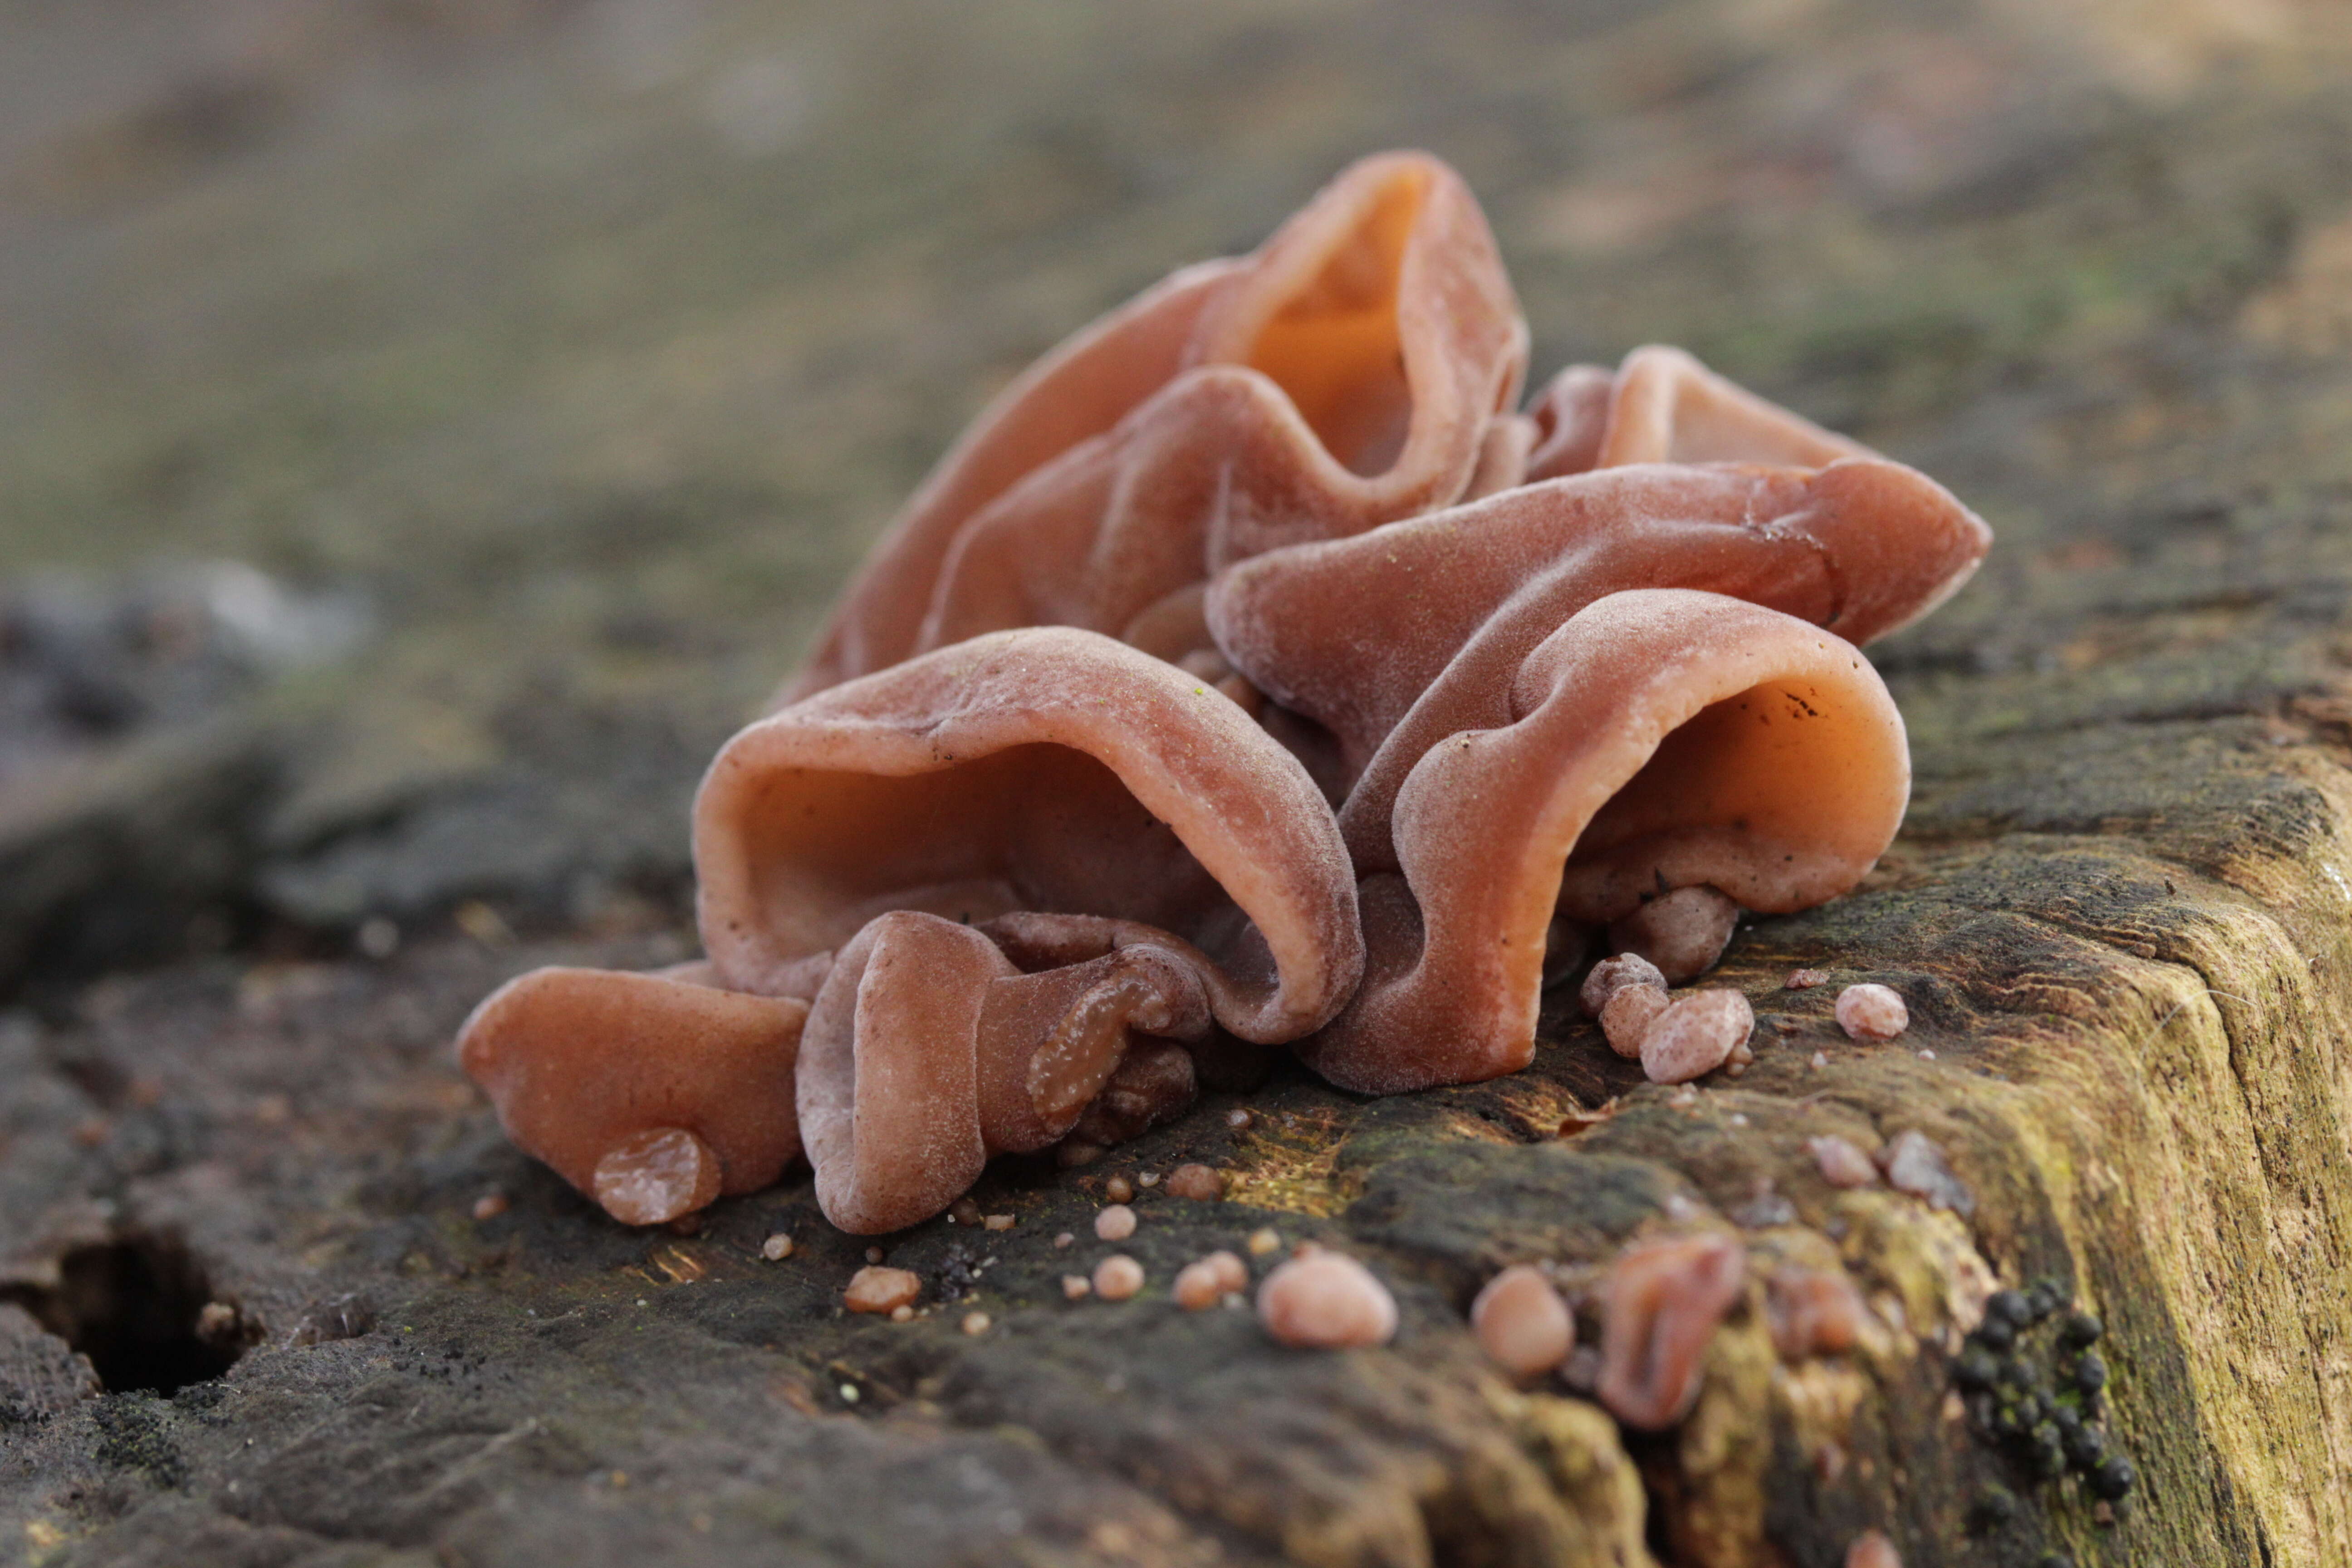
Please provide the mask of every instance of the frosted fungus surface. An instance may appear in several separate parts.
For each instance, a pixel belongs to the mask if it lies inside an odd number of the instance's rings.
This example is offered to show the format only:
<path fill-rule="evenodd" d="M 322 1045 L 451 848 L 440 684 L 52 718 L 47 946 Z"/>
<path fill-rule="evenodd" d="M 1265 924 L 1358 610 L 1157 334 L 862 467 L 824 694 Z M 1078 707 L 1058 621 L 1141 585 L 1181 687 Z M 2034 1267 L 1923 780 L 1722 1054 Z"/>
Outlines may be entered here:
<path fill-rule="evenodd" d="M 1185 268 L 1066 342 L 1013 384 L 940 462 L 841 598 L 813 658 L 710 765 L 692 818 L 704 962 L 653 975 L 543 969 L 501 988 L 466 1024 L 460 1058 L 516 1141 L 626 1224 L 671 1223 L 809 1159 L 821 1207 L 844 1230 L 885 1233 L 946 1210 L 997 1154 L 1047 1150 L 1076 1167 L 1190 1104 L 1211 1050 L 1287 1047 L 1339 1087 L 1382 1093 L 1487 1079 L 1528 1062 L 1542 991 L 1601 952 L 1582 997 L 1612 1044 L 1673 1081 L 1723 1063 L 1730 1002 L 1642 1000 L 1714 964 L 1739 918 L 1806 909 L 1853 888 L 1891 839 L 1908 796 L 1902 718 L 1857 646 L 1927 614 L 1975 570 L 1990 533 L 1936 482 L 1735 386 L 1675 348 L 1641 347 L 1614 367 L 1571 365 L 1523 402 L 1528 336 L 1487 223 L 1457 175 L 1428 154 L 1401 152 L 1352 165 L 1249 256 Z M 1179 1170 L 1168 1192 L 1210 1198 L 1216 1173 Z M 1339 1263 L 1307 1272 L 1346 1301 Z"/>
<path fill-rule="evenodd" d="M 1653 1082 L 1673 1084 L 1687 1082 L 1722 1067 L 1753 1033 L 1754 1018 L 1751 1005 L 1741 993 L 1726 989 L 1700 990 L 1671 1004 L 1648 1023 L 1639 1037 L 1638 1053 L 1646 1077 Z"/>
<path fill-rule="evenodd" d="M 1865 1043 L 1884 1043 L 1897 1037 L 1908 1027 L 1909 1017 L 1906 1005 L 1899 994 L 1885 984 L 1865 983 L 1846 987 L 1841 992 L 1834 1007 L 1836 1021 L 1850 1038 Z"/>
<path fill-rule="evenodd" d="M 1586 1015 L 1598 1019 L 1604 1015 L 1609 1003 L 1628 987 L 1652 990 L 1663 996 L 1668 987 L 1666 978 L 1650 960 L 1632 952 L 1600 960 L 1590 971 L 1580 990 L 1580 1001 Z"/>
<path fill-rule="evenodd" d="M 1616 1055 L 1636 1059 L 1643 1055 L 1643 1041 L 1652 1024 L 1669 1009 L 1671 1000 L 1663 986 L 1628 985 L 1619 988 L 1601 1011 L 1600 1020 L 1606 1041 Z"/>

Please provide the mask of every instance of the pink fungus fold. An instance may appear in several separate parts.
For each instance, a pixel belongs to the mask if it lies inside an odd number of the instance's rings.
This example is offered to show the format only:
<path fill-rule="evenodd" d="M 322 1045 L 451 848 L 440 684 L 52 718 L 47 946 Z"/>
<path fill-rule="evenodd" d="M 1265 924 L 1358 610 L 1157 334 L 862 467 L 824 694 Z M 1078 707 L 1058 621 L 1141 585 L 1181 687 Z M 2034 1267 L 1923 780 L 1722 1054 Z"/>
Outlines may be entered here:
<path fill-rule="evenodd" d="M 838 944 L 809 1015 L 797 1099 L 822 1205 L 838 1226 L 862 1232 L 893 1229 L 936 1214 L 969 1185 L 991 1153 L 1040 1148 L 1067 1133 L 1127 1059 L 1133 1036 L 1198 1040 L 1214 1024 L 1248 1041 L 1280 1044 L 1318 1026 L 1347 999 L 1361 970 L 1353 884 L 1335 824 L 1304 770 L 1227 698 L 1169 665 L 1100 635 L 1063 627 L 992 634 L 822 692 L 746 729 L 719 754 L 698 796 L 696 822 L 703 929 L 716 973 L 746 991 L 778 989 Z"/>
<path fill-rule="evenodd" d="M 1721 1236 L 1696 1236 L 1637 1246 L 1619 1258 L 1603 1281 L 1602 1368 L 1597 1392 L 1603 1405 L 1628 1426 L 1659 1431 L 1681 1420 L 1698 1396 L 1706 1352 L 1718 1324 L 1742 1292 L 1746 1273 L 1746 1253 L 1738 1242 Z"/>
<path fill-rule="evenodd" d="M 978 637 L 818 694 L 745 729 L 718 754 L 697 798 L 695 826 L 700 924 L 716 975 L 744 991 L 781 989 L 881 913 L 918 910 L 965 924 L 1003 921 L 1003 942 L 1038 963 L 1074 963 L 1143 940 L 1183 955 L 1198 975 L 1215 1021 L 1244 1039 L 1276 1044 L 1318 1026 L 1356 985 L 1362 951 L 1345 848 L 1311 779 L 1237 704 L 1175 668 L 1095 633 L 1035 627 Z"/>
<path fill-rule="evenodd" d="M 721 1194 L 751 1192 L 772 1183 L 803 1147 L 793 1104 L 794 1068 L 808 1005 L 801 1000 L 736 994 L 703 983 L 700 964 L 665 973 L 631 973 L 570 968 L 542 968 L 511 981 L 478 1005 L 460 1031 L 459 1062 L 494 1104 L 510 1138 L 625 1224 L 657 1224 L 704 1206 Z"/>
<path fill-rule="evenodd" d="M 1735 597 L 1813 622 L 1858 645 L 1908 621 L 1975 568 L 1989 538 L 1982 523 L 1930 479 L 1899 465 L 1861 458 L 1817 470 L 1742 465 L 1640 465 L 1522 486 L 1476 502 L 1392 524 L 1371 534 L 1263 554 L 1220 575 L 1205 595 L 1204 616 L 1227 659 L 1267 696 L 1328 731 L 1344 783 L 1357 787 L 1344 809 L 1351 849 L 1377 857 L 1398 771 L 1441 737 L 1496 718 L 1502 679 L 1569 618 L 1616 591 L 1685 587 Z"/>
<path fill-rule="evenodd" d="M 1457 174 L 1423 153 L 1369 157 L 1343 173 L 1249 258 L 1188 268 L 1064 344 L 996 401 L 924 485 L 842 602 L 813 659 L 786 689 L 788 700 L 982 632 L 1038 624 L 1075 625 L 1131 638 L 1172 659 L 1207 647 L 1187 609 L 1202 582 L 1225 563 L 1277 545 L 1349 534 L 1455 500 L 1475 486 L 1516 483 L 1528 432 L 1508 410 L 1524 375 L 1528 336 L 1484 216 Z"/>
<path fill-rule="evenodd" d="M 1890 842 L 1907 798 L 1908 763 L 1900 715 L 1870 666 L 1849 644 L 1799 619 L 1723 595 L 1671 588 L 1617 593 L 1572 616 L 1512 668 L 1495 668 L 1481 706 L 1486 721 L 1442 736 L 1417 756 L 1385 758 L 1366 779 L 1395 777 L 1393 809 L 1357 858 L 1368 959 L 1364 984 L 1338 1020 L 1299 1047 L 1318 1072 L 1347 1088 L 1379 1093 L 1486 1078 L 1523 1067 L 1532 1053 L 1547 931 L 1557 913 L 1591 923 L 1622 919 L 1661 890 L 1710 885 L 1746 909 L 1779 912 L 1809 907 L 1852 887 Z"/>
<path fill-rule="evenodd" d="M 1679 348 L 1648 344 L 1630 353 L 1614 374 L 1595 366 L 1575 365 L 1562 371 L 1535 396 L 1530 411 L 1534 440 L 1525 468 L 1528 480 L 1636 463 L 1756 462 L 1821 468 L 1843 458 L 1876 457 L 1868 447 L 1814 424 L 1729 382 Z"/>

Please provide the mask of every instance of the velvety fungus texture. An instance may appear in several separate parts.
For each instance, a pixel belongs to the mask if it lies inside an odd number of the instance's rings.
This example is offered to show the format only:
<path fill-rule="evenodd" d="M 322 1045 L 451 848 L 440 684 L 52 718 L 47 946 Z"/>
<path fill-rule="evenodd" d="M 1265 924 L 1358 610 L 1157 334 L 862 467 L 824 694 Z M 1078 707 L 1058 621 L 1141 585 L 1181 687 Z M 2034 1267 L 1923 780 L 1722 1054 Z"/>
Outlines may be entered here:
<path fill-rule="evenodd" d="M 1054 350 L 985 409 L 889 528 L 774 706 L 719 751 L 693 810 L 703 963 L 656 975 L 545 969 L 502 988 L 467 1024 L 460 1056 L 515 1139 L 625 1224 L 657 1224 L 772 1181 L 804 1152 L 826 1216 L 850 1232 L 888 1232 L 945 1211 L 997 1154 L 1047 1150 L 1073 1167 L 1183 1109 L 1217 1062 L 1286 1046 L 1338 1086 L 1383 1093 L 1490 1078 L 1528 1062 L 1544 987 L 1577 979 L 1611 1046 L 1665 1082 L 1741 1064 L 1731 993 L 1666 994 L 1713 966 L 1744 919 L 1806 909 L 1853 888 L 1891 840 L 1906 805 L 1910 769 L 1901 716 L 1857 646 L 1927 614 L 1974 572 L 1990 531 L 1935 481 L 1734 385 L 1677 348 L 1637 347 L 1616 367 L 1569 366 L 1519 406 L 1529 340 L 1488 225 L 1457 174 L 1423 153 L 1393 153 L 1351 165 L 1249 256 L 1184 268 Z M 1612 1408 L 1653 1417 L 1686 1393 L 1690 1312 L 1634 1280 L 1612 1324 Z M 1286 1264 L 1274 1301 L 1368 1301 L 1358 1265 Z M 1675 1279 L 1699 1293 L 1730 1264 L 1689 1242 Z M 1216 1173 L 1185 1169 L 1169 1192 L 1213 1201 Z M 1889 1180 L 1933 1181 L 1916 1153 Z"/>

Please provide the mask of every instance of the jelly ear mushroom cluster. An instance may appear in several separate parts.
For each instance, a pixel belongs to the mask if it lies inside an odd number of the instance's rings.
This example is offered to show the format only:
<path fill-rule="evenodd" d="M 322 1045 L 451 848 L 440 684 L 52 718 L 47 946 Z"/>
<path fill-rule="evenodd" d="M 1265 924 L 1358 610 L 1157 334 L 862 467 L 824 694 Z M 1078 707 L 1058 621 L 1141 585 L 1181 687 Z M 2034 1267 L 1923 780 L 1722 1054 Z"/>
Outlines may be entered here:
<path fill-rule="evenodd" d="M 493 996 L 467 1026 L 461 1053 L 517 1140 L 626 1223 L 656 1223 L 771 1180 L 804 1151 L 825 1213 L 845 1229 L 893 1230 L 946 1208 L 995 1154 L 1127 1136 L 1189 1099 L 1198 1051 L 1287 1047 L 1342 1087 L 1382 1093 L 1496 1076 L 1528 1061 L 1540 994 L 1595 952 L 1641 954 L 1664 985 L 1711 967 L 1743 914 L 1799 910 L 1853 888 L 1892 838 L 1908 797 L 1903 721 L 1857 644 L 1923 616 L 1969 575 L 1990 542 L 1985 526 L 1936 483 L 1736 386 L 1677 349 L 1638 348 L 1617 367 L 1570 366 L 1519 409 L 1528 337 L 1486 222 L 1456 174 L 1423 153 L 1370 157 L 1344 173 L 1250 256 L 1183 268 L 1051 353 L 979 417 L 889 530 L 774 708 L 720 751 L 696 801 L 693 835 L 706 963 L 687 976 L 543 970 Z M 1659 1074 L 1712 1070 L 1710 1054 L 1662 1049 Z"/>
<path fill-rule="evenodd" d="M 1003 394 L 928 480 L 839 605 L 811 662 L 784 690 L 787 700 L 982 632 L 1050 622 L 1126 635 L 1172 661 L 1208 648 L 1196 623 L 1199 586 L 1218 566 L 1278 544 L 1352 534 L 1454 501 L 1475 484 L 1516 479 L 1525 437 L 1508 411 L 1524 378 L 1528 337 L 1489 228 L 1458 174 L 1423 153 L 1370 157 L 1347 171 L 1249 258 L 1187 268 L 1063 345 Z"/>

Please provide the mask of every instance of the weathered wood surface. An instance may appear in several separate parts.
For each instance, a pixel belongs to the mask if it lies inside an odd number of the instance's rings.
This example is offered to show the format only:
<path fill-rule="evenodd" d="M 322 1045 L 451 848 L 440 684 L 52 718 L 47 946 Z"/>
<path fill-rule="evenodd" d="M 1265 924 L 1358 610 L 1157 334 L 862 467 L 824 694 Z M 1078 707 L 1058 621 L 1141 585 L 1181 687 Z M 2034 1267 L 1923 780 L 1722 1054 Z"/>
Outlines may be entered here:
<path fill-rule="evenodd" d="M 127 43 L 63 14 L 11 11 L 5 337 L 36 393 L 0 405 L 0 561 L 110 563 L 159 545 L 373 586 L 389 627 L 373 654 L 244 711 L 262 783 L 115 758 L 116 790 L 8 819 L 10 865 L 145 864 L 182 841 L 181 807 L 229 845 L 210 889 L 263 944 L 88 984 L 52 973 L 0 1027 L 0 1286 L 115 1373 L 93 1398 L 58 1343 L 0 1307 L 0 1563 L 232 1564 L 943 1563 L 1832 1563 L 1869 1527 L 1921 1563 L 2352 1563 L 2352 103 L 2344 27 L 2322 8 L 2204 4 L 1944 8 L 1749 0 L 1637 8 L 888 5 L 795 13 L 445 5 L 346 28 L 260 27 L 270 47 Z M 1879 658 L 1910 719 L 1919 782 L 1905 837 L 1862 893 L 1742 933 L 1725 969 L 1766 1018 L 1756 1068 L 1677 1106 L 1562 1016 L 1529 1072 L 1479 1088 L 1367 1102 L 1282 1071 L 1082 1172 L 1003 1168 L 979 1194 L 1011 1232 L 919 1226 L 888 1251 L 993 1319 L 845 1320 L 835 1303 L 863 1247 L 821 1224 L 803 1180 L 719 1208 L 699 1236 L 623 1234 L 507 1146 L 446 1058 L 453 1025 L 499 976 L 562 954 L 643 963 L 675 956 L 679 797 L 706 743 L 777 673 L 875 522 L 989 384 L 1171 260 L 1246 243 L 1349 154 L 1407 142 L 1454 158 L 1488 203 L 1538 329 L 1541 365 L 1664 337 L 1944 478 L 2001 534 L 1979 583 Z M 1746 1226 L 1756 1258 L 1843 1259 L 1881 1315 L 1854 1356 L 1782 1367 L 1753 1300 L 1717 1339 L 1700 1406 L 1675 1434 L 1629 1437 L 1568 1386 L 1514 1392 L 1483 1367 L 1462 1321 L 1478 1279 L 1523 1258 L 1584 1268 L 1693 1208 Z M 1952 1415 L 1950 1315 L 1983 1279 L 2061 1279 L 2108 1323 L 2111 1427 L 2142 1481 L 2108 1527 L 2076 1486 L 2041 1488 Z M 1163 1293 L 1181 1261 L 1264 1226 L 1356 1248 L 1399 1285 L 1405 1329 L 1393 1350 L 1337 1357 L 1276 1352 L 1242 1313 L 1182 1314 Z M 1228 1168 L 1228 1203 L 1141 1200 L 1145 1296 L 1122 1307 L 1062 1300 L 1104 1177 L 1183 1158 Z M 1834 1131 L 1869 1145 L 1912 1128 L 1941 1143 L 1977 1200 L 1967 1222 L 1881 1190 L 1840 1194 L 1812 1173 L 1801 1140 Z M 1895 1047 L 1853 1047 L 1825 1019 L 1833 990 L 1778 991 L 1797 964 L 1898 984 L 1916 1022 Z M 351 916 L 378 910 L 412 929 L 388 962 L 342 953 Z M 1621 1114 L 1562 1141 L 1562 1115 L 1616 1094 Z"/>

